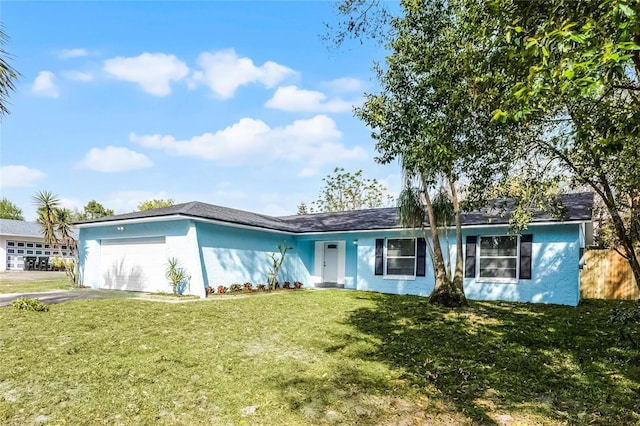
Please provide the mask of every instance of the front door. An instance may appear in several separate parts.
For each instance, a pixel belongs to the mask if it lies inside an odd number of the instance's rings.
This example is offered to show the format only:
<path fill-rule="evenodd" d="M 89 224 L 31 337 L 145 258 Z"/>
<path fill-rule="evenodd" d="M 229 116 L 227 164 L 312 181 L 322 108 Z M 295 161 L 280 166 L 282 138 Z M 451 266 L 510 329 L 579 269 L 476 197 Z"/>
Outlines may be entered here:
<path fill-rule="evenodd" d="M 324 283 L 337 283 L 338 273 L 338 243 L 324 243 L 324 253 L 323 276 L 322 278 Z"/>

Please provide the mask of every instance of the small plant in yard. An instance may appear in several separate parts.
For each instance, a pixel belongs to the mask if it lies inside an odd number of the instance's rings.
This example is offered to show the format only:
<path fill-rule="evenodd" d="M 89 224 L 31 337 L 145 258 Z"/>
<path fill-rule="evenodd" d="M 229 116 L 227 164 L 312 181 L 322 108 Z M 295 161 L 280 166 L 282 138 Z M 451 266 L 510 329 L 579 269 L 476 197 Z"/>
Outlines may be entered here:
<path fill-rule="evenodd" d="M 249 282 L 247 282 L 242 286 L 244 287 L 244 291 L 250 292 L 253 291 L 253 284 Z"/>
<path fill-rule="evenodd" d="M 303 287 L 303 283 L 299 281 L 295 281 L 294 284 L 294 288 L 297 289 L 301 289 Z"/>
<path fill-rule="evenodd" d="M 287 246 L 286 239 L 283 245 L 277 245 L 276 247 L 279 251 L 280 256 L 274 253 L 268 253 L 268 257 L 272 260 L 272 270 L 268 274 L 267 282 L 269 290 L 275 289 L 279 287 L 277 279 L 278 273 L 287 252 L 288 251 L 294 248 Z"/>
<path fill-rule="evenodd" d="M 217 288 L 217 292 L 219 295 L 224 294 L 228 291 L 227 287 L 223 286 L 224 285 L 219 285 Z"/>
<path fill-rule="evenodd" d="M 291 289 L 291 283 L 289 281 L 285 281 L 283 284 L 283 289 Z"/>
<path fill-rule="evenodd" d="M 257 284 L 257 290 L 260 291 L 265 291 L 266 289 L 266 285 L 261 283 L 262 284 Z"/>
<path fill-rule="evenodd" d="M 215 289 L 213 287 L 209 286 L 208 285 L 205 289 L 205 292 L 207 296 L 211 295 L 215 293 Z"/>
<path fill-rule="evenodd" d="M 237 284 L 231 284 L 231 285 L 229 289 L 229 293 L 235 293 L 242 292 L 244 287 L 242 286 L 244 285 L 240 284 L 236 283 Z"/>
<path fill-rule="evenodd" d="M 168 259 L 168 266 L 165 272 L 166 279 L 168 279 L 173 291 L 173 294 L 181 294 L 188 288 L 191 277 L 187 274 L 186 270 L 179 265 L 179 261 L 176 257 L 172 257 Z"/>
<path fill-rule="evenodd" d="M 19 298 L 13 301 L 12 304 L 13 307 L 19 310 L 32 311 L 44 312 L 49 311 L 49 305 L 42 303 L 37 299 L 29 298 Z"/>

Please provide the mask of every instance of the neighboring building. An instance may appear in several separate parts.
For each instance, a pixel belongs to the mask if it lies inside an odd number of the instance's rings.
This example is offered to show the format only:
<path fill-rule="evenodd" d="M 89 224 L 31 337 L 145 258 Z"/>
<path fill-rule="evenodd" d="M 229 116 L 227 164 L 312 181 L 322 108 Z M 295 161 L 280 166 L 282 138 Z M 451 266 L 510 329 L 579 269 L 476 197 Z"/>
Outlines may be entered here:
<path fill-rule="evenodd" d="M 421 230 L 403 229 L 397 224 L 396 208 L 387 208 L 296 216 L 273 217 L 197 202 L 191 202 L 163 208 L 107 217 L 78 224 L 79 240 L 80 283 L 90 287 L 142 291 L 168 291 L 170 287 L 164 275 L 169 257 L 177 257 L 192 279 L 187 293 L 205 297 L 205 287 L 248 282 L 265 284 L 271 263 L 267 253 L 276 252 L 276 245 L 285 242 L 293 248 L 287 255 L 279 276 L 280 281 L 302 281 L 306 287 L 333 285 L 346 288 L 401 294 L 430 295 L 434 285 L 432 266 Z M 464 286 L 468 299 L 499 300 L 577 305 L 580 296 L 579 263 L 586 237 L 590 234 L 593 198 L 590 193 L 564 195 L 562 201 L 567 213 L 562 221 L 540 212 L 536 213 L 527 231 L 518 236 L 508 234 L 508 211 L 469 212 L 462 216 L 465 265 Z M 442 239 L 443 247 L 449 249 L 453 263 L 455 256 L 455 231 L 451 228 Z"/>
<path fill-rule="evenodd" d="M 0 271 L 11 270 L 25 270 L 25 257 L 45 258 L 46 257 L 54 258 L 53 257 L 73 258 L 75 255 L 73 248 L 62 244 L 56 245 L 52 247 L 44 243 L 43 233 L 41 225 L 35 222 L 31 222 L 5 219 L 0 219 Z"/>

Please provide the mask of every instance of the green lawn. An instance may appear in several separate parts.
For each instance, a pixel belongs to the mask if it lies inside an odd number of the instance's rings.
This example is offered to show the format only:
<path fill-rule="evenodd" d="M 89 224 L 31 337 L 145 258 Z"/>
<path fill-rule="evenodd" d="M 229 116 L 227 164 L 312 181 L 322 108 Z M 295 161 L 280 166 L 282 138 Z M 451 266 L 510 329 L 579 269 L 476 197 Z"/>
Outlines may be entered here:
<path fill-rule="evenodd" d="M 73 288 L 69 279 L 65 277 L 61 278 L 35 281 L 18 281 L 0 280 L 0 294 L 13 293 L 19 293 L 42 292 L 57 290 L 69 290 Z"/>
<path fill-rule="evenodd" d="M 424 298 L 351 291 L 310 291 L 306 290 L 174 304 L 131 299 L 76 301 L 53 306 L 45 313 L 19 311 L 11 307 L 0 308 L 0 424 L 99 424 L 154 425 L 158 424 L 211 425 L 385 424 L 392 425 L 458 424 L 558 425 L 563 424 L 640 425 L 640 352 L 608 322 L 613 307 L 635 307 L 634 302 L 585 302 L 578 308 L 539 305 L 477 302 L 467 309 L 451 311 L 430 306 Z"/>

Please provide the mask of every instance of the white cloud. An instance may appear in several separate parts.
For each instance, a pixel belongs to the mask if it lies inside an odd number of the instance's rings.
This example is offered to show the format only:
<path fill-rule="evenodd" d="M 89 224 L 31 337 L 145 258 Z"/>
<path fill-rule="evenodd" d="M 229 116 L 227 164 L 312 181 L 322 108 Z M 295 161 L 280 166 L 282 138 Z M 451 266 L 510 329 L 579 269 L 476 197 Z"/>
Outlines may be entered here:
<path fill-rule="evenodd" d="M 108 146 L 103 149 L 97 148 L 93 148 L 86 154 L 84 159 L 78 165 L 78 167 L 107 173 L 116 172 L 120 172 L 151 167 L 153 163 L 146 155 L 136 152 L 124 147 L 118 147 Z"/>
<path fill-rule="evenodd" d="M 86 49 L 82 48 L 74 48 L 72 49 L 64 49 L 57 55 L 61 59 L 67 59 L 71 58 L 87 56 L 88 55 L 88 51 Z"/>
<path fill-rule="evenodd" d="M 327 87 L 334 91 L 343 92 L 360 92 L 364 91 L 365 85 L 363 81 L 355 78 L 346 77 L 333 80 L 324 84 Z"/>
<path fill-rule="evenodd" d="M 27 187 L 34 186 L 36 182 L 46 177 L 45 173 L 39 170 L 30 168 L 23 165 L 9 165 L 0 167 L 0 186 L 4 188 L 17 187 Z"/>
<path fill-rule="evenodd" d="M 55 74 L 49 71 L 41 71 L 35 79 L 31 89 L 33 94 L 40 96 L 55 98 L 59 97 L 59 89 L 55 82 Z"/>
<path fill-rule="evenodd" d="M 239 57 L 233 49 L 229 49 L 216 52 L 204 52 L 199 55 L 198 63 L 202 70 L 194 72 L 190 82 L 192 87 L 202 84 L 210 88 L 218 97 L 225 99 L 233 97 L 235 92 L 238 87 L 252 83 L 260 83 L 267 88 L 271 88 L 278 84 L 286 78 L 298 74 L 293 70 L 287 67 L 271 61 L 266 62 L 261 66 L 256 66 L 250 58 L 244 57 Z"/>
<path fill-rule="evenodd" d="M 92 81 L 94 78 L 92 74 L 90 73 L 78 71 L 67 71 L 63 72 L 64 77 L 70 80 L 86 82 Z"/>
<path fill-rule="evenodd" d="M 148 53 L 146 52 L 136 57 L 118 57 L 106 60 L 104 63 L 104 71 L 115 78 L 139 84 L 146 92 L 158 96 L 165 96 L 171 93 L 170 81 L 179 81 L 188 75 L 189 69 L 185 63 L 181 61 L 174 55 L 169 55 L 162 53 Z"/>
<path fill-rule="evenodd" d="M 278 160 L 299 161 L 307 166 L 335 162 L 337 157 L 342 161 L 367 158 L 367 153 L 360 147 L 347 148 L 339 140 L 342 135 L 331 118 L 324 115 L 318 115 L 310 119 L 296 121 L 286 126 L 272 128 L 262 121 L 249 118 L 244 118 L 232 125 L 215 133 L 207 133 L 184 140 L 178 140 L 172 135 L 142 135 L 130 134 L 130 140 L 148 148 L 161 149 L 171 155 L 182 156 L 189 156 L 211 160 L 227 165 L 256 164 Z"/>
<path fill-rule="evenodd" d="M 350 111 L 352 108 L 352 104 L 339 98 L 328 100 L 326 95 L 321 92 L 308 90 L 300 89 L 295 86 L 287 86 L 278 88 L 272 98 L 265 103 L 266 107 L 292 112 L 339 112 Z"/>
<path fill-rule="evenodd" d="M 311 177 L 316 175 L 317 174 L 317 170 L 313 168 L 304 168 L 298 173 L 298 177 Z"/>

